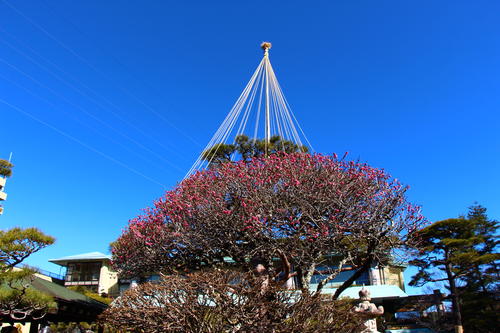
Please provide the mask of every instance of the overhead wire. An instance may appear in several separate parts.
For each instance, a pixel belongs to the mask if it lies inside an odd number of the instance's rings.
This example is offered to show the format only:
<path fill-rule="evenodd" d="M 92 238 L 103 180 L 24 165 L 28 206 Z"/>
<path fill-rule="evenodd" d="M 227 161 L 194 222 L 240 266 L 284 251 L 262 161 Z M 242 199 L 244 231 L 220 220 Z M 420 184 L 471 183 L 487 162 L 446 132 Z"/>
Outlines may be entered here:
<path fill-rule="evenodd" d="M 124 123 L 137 131 L 142 135 L 157 144 L 164 149 L 184 159 L 184 156 L 180 154 L 175 150 L 166 146 L 160 141 L 152 136 L 117 113 L 104 106 L 104 105 L 94 98 L 89 96 L 80 89 L 75 87 L 75 86 L 47 67 L 38 62 L 30 56 L 4 39 L 2 39 L 2 42 L 41 68 L 67 85 L 81 95 L 87 98 L 97 105 L 103 110 L 109 112 L 114 116 Z M 105 97 L 103 96 L 70 73 L 66 71 L 56 64 L 43 56 L 35 50 L 18 39 L 0 26 L 0 31 L 14 39 L 25 48 L 27 48 L 32 53 L 46 63 L 55 68 L 65 76 L 70 78 L 92 94 L 102 100 L 112 108 L 119 112 L 122 111 L 118 106 Z"/>
<path fill-rule="evenodd" d="M 115 112 L 107 108 L 98 101 L 89 96 L 69 82 L 52 71 L 29 56 L 23 53 L 23 52 L 4 40 L 0 38 L 0 41 L 4 43 L 42 69 L 54 77 L 61 82 L 62 82 L 82 96 L 88 99 L 96 105 L 102 110 L 107 111 L 126 124 L 140 132 L 146 134 L 139 128 L 131 123 Z M 88 111 L 84 112 L 84 113 L 102 124 L 106 123 L 106 127 L 111 128 L 122 136 L 129 140 L 143 150 L 151 154 L 171 166 L 177 169 L 177 166 L 163 156 L 154 151 L 140 142 L 134 139 L 130 136 L 126 135 L 119 131 L 113 126 L 103 120 L 94 114 Z M 42 84 L 38 80 L 34 80 L 32 76 L 28 77 L 38 84 Z M 26 76 L 26 72 L 18 71 L 22 74 Z M 8 64 L 10 67 L 14 68 L 15 66 Z M 16 72 L 19 69 L 15 68 Z M 5 59 L 3 62 L 6 63 Z"/>
<path fill-rule="evenodd" d="M 148 176 L 111 156 L 89 145 L 68 133 L 62 130 L 55 126 L 50 124 L 39 118 L 35 116 L 29 112 L 6 101 L 0 97 L 0 102 L 14 110 L 49 128 L 63 136 L 94 152 L 122 167 L 149 181 L 161 186 L 164 190 L 167 187 L 162 183 L 153 178 Z"/>
<path fill-rule="evenodd" d="M 48 31 L 42 26 L 29 17 L 21 11 L 15 6 L 7 0 L 0 0 L 4 2 L 5 4 L 19 15 L 29 22 L 38 29 L 44 34 L 51 39 L 57 43 L 63 48 L 89 67 L 94 71 L 114 84 L 116 87 L 129 96 L 153 114 L 186 138 L 199 147 L 199 143 L 190 136 L 182 131 L 174 124 L 167 119 L 160 113 L 148 104 L 134 94 L 129 90 L 118 84 L 106 74 L 101 70 L 96 67 L 72 48 L 67 45 L 60 40 Z"/>
<path fill-rule="evenodd" d="M 266 119 L 269 123 L 266 127 L 266 150 L 271 133 L 277 133 L 280 137 L 293 140 L 302 146 L 301 139 L 296 127 L 295 123 L 311 149 L 313 148 L 291 109 L 276 78 L 274 71 L 268 57 L 265 56 L 242 93 L 221 125 L 191 168 L 186 176 L 190 175 L 193 171 L 211 163 L 221 145 L 218 145 L 207 163 L 203 162 L 203 153 L 208 149 L 218 143 L 226 143 L 243 109 L 244 111 L 238 127 L 237 134 L 243 134 L 245 130 L 254 102 L 258 90 L 259 91 L 258 106 L 256 117 L 256 125 L 254 129 L 254 141 L 257 138 L 263 94 L 263 88 L 266 84 Z M 9 7 L 72 55 L 103 77 L 114 84 L 134 100 L 195 144 L 198 143 L 188 135 L 184 133 L 153 108 L 127 89 L 119 85 L 101 70 L 96 67 L 72 48 L 60 40 L 43 27 L 6 0 L 1 0 Z M 81 90 L 38 63 L 38 66 L 48 72 L 59 80 L 67 85 L 81 95 L 86 97 L 102 109 L 107 110 L 116 117 L 142 134 L 150 138 L 145 132 L 116 113 L 104 107 L 102 103 L 86 94 Z M 155 153 L 134 139 L 113 128 L 81 107 L 59 95 L 64 100 L 86 114 L 137 145 L 143 149 L 155 155 Z M 97 151 L 81 141 L 28 113 L 24 113 L 33 119 L 53 129 L 92 150 Z M 104 100 L 107 104 L 117 109 L 113 103 L 98 94 L 80 81 L 80 84 L 93 94 Z M 101 155 L 105 156 L 123 166 L 124 164 L 106 154 L 99 152 Z M 2 99 L 1 102 L 15 108 L 17 108 Z M 5 63 L 15 69 L 13 65 L 0 58 Z M 25 56 L 32 62 L 37 65 L 33 58 Z M 55 91 L 45 86 L 48 90 L 57 95 Z M 41 82 L 31 77 L 34 82 Z M 153 180 L 144 175 L 147 179 Z M 114 58 L 114 60 L 123 65 Z"/>
<path fill-rule="evenodd" d="M 131 97 L 132 97 L 140 104 L 149 109 L 149 111 L 173 128 L 180 134 L 185 137 L 195 145 L 200 148 L 201 144 L 188 134 L 180 129 L 173 123 L 166 118 L 160 113 L 134 94 L 129 90 L 122 86 L 118 86 L 120 90 L 126 93 Z M 132 70 L 115 56 L 111 51 L 105 50 L 96 43 L 94 43 L 94 49 L 101 51 L 99 52 L 112 60 L 121 67 L 138 82 L 142 85 L 147 87 L 151 91 L 156 91 L 157 94 L 162 95 L 162 93 L 158 91 L 156 87 L 152 85 L 147 81 L 140 77 Z M 70 19 L 45 1 L 42 1 L 52 12 L 58 15 L 70 25 L 74 28 L 73 29 L 88 39 L 92 39 L 86 32 L 81 29 Z M 112 81 L 109 76 L 106 75 L 108 80 Z"/>
<path fill-rule="evenodd" d="M 112 126 L 98 117 L 81 106 L 73 102 L 55 90 L 36 79 L 32 76 L 6 60 L 0 57 L 0 61 L 19 73 L 31 80 L 41 87 L 47 90 L 62 100 L 66 103 L 72 106 L 114 132 L 145 150 L 156 156 L 160 159 L 174 168 L 179 169 L 178 166 L 167 160 L 162 156 L 151 150 L 133 138 L 117 129 Z"/>
<path fill-rule="evenodd" d="M 163 166 L 145 157 L 133 150 L 128 146 L 104 134 L 100 131 L 75 117 L 69 112 L 62 109 L 64 113 L 65 113 L 72 117 L 76 122 L 85 127 L 91 131 L 104 138 L 110 141 L 133 154 L 145 161 L 157 167 L 166 171 L 170 172 L 172 171 L 167 169 Z M 45 98 L 35 93 L 31 90 L 8 78 L 1 74 L 0 73 L 0 78 L 12 84 L 23 90 L 30 95 L 47 104 L 56 110 L 57 108 L 56 104 Z M 176 167 L 179 171 L 183 171 L 180 168 Z"/>

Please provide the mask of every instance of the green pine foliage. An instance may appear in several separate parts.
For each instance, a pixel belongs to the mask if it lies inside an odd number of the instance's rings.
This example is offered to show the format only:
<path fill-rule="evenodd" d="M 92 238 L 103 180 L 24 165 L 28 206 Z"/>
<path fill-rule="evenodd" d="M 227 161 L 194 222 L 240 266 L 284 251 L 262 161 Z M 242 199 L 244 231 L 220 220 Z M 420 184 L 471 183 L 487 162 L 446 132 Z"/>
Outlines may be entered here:
<path fill-rule="evenodd" d="M 51 296 L 47 295 L 32 288 L 28 287 L 31 281 L 32 272 L 28 272 L 30 273 L 25 279 L 9 279 L 10 281 L 3 284 L 0 288 L 0 310 L 3 314 L 8 315 L 13 319 L 23 319 L 25 315 L 29 316 L 40 317 L 44 315 L 48 310 L 56 308 L 56 304 Z"/>
<path fill-rule="evenodd" d="M 485 208 L 477 204 L 469 208 L 469 215 L 436 222 L 420 231 L 419 235 L 422 243 L 418 256 L 409 263 L 418 268 L 418 272 L 412 278 L 409 285 L 418 286 L 434 282 L 445 282 L 450 292 L 453 308 L 455 325 L 464 325 L 465 331 L 476 332 L 491 332 L 496 327 L 500 327 L 496 313 L 499 295 L 499 267 L 500 255 L 498 251 L 498 221 L 488 219 Z"/>
<path fill-rule="evenodd" d="M 498 231 L 498 221 L 488 219 L 485 208 L 479 205 L 474 205 L 470 209 L 467 219 L 473 223 L 478 231 L 475 236 L 477 244 L 472 251 L 468 251 L 462 259 L 462 265 L 467 268 L 467 272 L 463 277 L 465 284 L 459 290 L 464 326 L 465 330 L 469 332 L 491 332 L 500 326 L 500 320 L 498 314 L 499 309 L 498 305 L 500 300 L 500 286 L 499 281 L 500 273 L 498 265 L 500 258 L 498 251 L 499 240 Z"/>
<path fill-rule="evenodd" d="M 279 152 L 291 153 L 296 152 L 308 152 L 308 147 L 299 145 L 284 139 L 279 136 L 272 136 L 267 144 L 264 139 L 251 139 L 245 135 L 238 135 L 235 139 L 235 144 L 226 144 L 222 143 L 216 144 L 202 153 L 202 158 L 212 164 L 216 164 L 230 161 L 235 154 L 241 159 L 245 161 L 249 161 L 254 157 L 259 157 L 272 154 Z"/>
<path fill-rule="evenodd" d="M 16 227 L 5 231 L 0 231 L 0 312 L 5 315 L 9 316 L 13 319 L 18 319 L 28 316 L 42 317 L 46 312 L 55 307 L 55 303 L 51 297 L 36 290 L 30 287 L 34 275 L 36 271 L 30 268 L 22 268 L 16 267 L 32 254 L 40 250 L 54 242 L 54 238 L 44 234 L 36 228 L 21 229 Z"/>
<path fill-rule="evenodd" d="M 13 174 L 12 173 L 13 164 L 6 160 L 0 159 L 0 176 L 9 177 Z"/>
<path fill-rule="evenodd" d="M 28 228 L 24 229 L 17 227 L 5 231 L 0 229 L 0 267 L 2 271 L 12 268 L 21 263 L 32 254 L 52 244 L 55 240 L 53 237 L 46 235 L 37 228 Z"/>

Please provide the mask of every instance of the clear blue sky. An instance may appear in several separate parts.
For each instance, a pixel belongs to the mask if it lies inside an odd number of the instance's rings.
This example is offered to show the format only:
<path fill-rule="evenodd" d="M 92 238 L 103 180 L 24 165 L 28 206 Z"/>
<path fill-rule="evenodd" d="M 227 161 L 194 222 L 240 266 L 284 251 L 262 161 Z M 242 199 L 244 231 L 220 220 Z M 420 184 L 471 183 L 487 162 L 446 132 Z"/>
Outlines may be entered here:
<path fill-rule="evenodd" d="M 423 206 L 424 214 L 432 221 L 462 215 L 475 200 L 488 208 L 491 217 L 500 219 L 500 136 L 500 38 L 499 1 L 326 1 L 320 2 L 272 1 L 118 1 L 0 1 L 0 100 L 0 158 L 6 158 L 13 151 L 14 173 L 6 188 L 9 196 L 0 227 L 36 226 L 57 238 L 57 243 L 32 257 L 28 262 L 57 272 L 57 266 L 47 263 L 49 258 L 94 251 L 108 252 L 108 244 L 116 239 L 127 222 L 162 193 L 176 184 L 185 174 L 237 98 L 261 58 L 260 42 L 272 41 L 271 59 L 285 94 L 315 149 L 321 153 L 343 152 L 386 170 L 410 186 L 409 199 Z"/>

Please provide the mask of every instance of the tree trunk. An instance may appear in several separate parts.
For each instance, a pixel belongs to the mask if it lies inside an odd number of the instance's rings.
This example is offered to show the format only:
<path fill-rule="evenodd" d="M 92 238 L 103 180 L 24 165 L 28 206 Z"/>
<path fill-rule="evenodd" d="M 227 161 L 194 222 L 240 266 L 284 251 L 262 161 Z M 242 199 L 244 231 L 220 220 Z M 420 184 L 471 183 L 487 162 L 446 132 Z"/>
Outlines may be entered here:
<path fill-rule="evenodd" d="M 310 282 L 313 275 L 316 267 L 315 263 L 311 263 L 305 270 L 301 270 L 301 281 L 302 287 L 301 285 L 302 292 L 307 292 L 309 295 L 310 291 L 309 289 L 310 285 Z"/>
<path fill-rule="evenodd" d="M 37 333 L 39 330 L 39 323 L 36 321 L 32 321 L 31 323 L 30 321 L 30 326 L 29 333 Z"/>
<path fill-rule="evenodd" d="M 337 268 L 334 272 L 329 274 L 327 277 L 320 281 L 317 288 L 316 293 L 320 293 L 324 286 L 330 281 L 340 274 L 343 270 L 343 265 L 347 262 L 347 258 L 344 258 L 344 259 L 340 261 Z"/>
<path fill-rule="evenodd" d="M 463 329 L 462 322 L 461 313 L 458 295 L 454 277 L 453 276 L 451 263 L 448 262 L 446 265 L 446 272 L 450 286 L 450 290 L 452 298 L 452 304 L 454 323 L 455 329 L 455 333 L 463 333 Z"/>
<path fill-rule="evenodd" d="M 365 271 L 369 269 L 373 261 L 373 259 L 371 255 L 370 255 L 367 260 L 360 268 L 356 270 L 354 274 L 341 285 L 336 291 L 332 298 L 333 300 L 337 300 L 341 293 L 353 284 L 355 280 L 361 276 Z"/>

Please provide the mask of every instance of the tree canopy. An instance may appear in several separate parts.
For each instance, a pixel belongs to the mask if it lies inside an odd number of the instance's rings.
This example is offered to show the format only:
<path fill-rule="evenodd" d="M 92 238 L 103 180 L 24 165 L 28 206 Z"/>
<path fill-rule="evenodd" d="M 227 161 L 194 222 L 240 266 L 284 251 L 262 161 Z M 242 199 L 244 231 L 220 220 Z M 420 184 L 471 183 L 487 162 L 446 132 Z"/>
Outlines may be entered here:
<path fill-rule="evenodd" d="M 199 172 L 186 179 L 154 203 L 153 207 L 145 209 L 143 214 L 132 220 L 119 238 L 112 245 L 113 263 L 122 276 L 134 277 L 157 272 L 168 273 L 224 265 L 228 257 L 236 265 L 250 269 L 250 264 L 256 257 L 263 261 L 273 275 L 271 261 L 281 252 L 290 258 L 305 291 L 316 268 L 327 256 L 335 255 L 339 261 L 318 286 L 318 290 L 345 269 L 354 270 L 353 276 L 338 289 L 335 298 L 357 278 L 373 265 L 389 263 L 393 251 L 414 245 L 413 235 L 425 221 L 418 207 L 407 202 L 405 195 L 407 188 L 383 171 L 358 162 L 348 161 L 333 156 L 313 155 L 301 153 L 277 153 L 271 155 L 230 163 L 221 163 L 218 167 Z"/>
<path fill-rule="evenodd" d="M 0 176 L 9 177 L 13 174 L 12 173 L 13 164 L 6 160 L 0 159 Z"/>
<path fill-rule="evenodd" d="M 238 135 L 235 139 L 235 144 L 228 144 L 220 143 L 215 145 L 203 152 L 202 158 L 213 165 L 231 161 L 233 156 L 237 154 L 240 159 L 247 162 L 256 157 L 260 157 L 280 152 L 290 153 L 297 152 L 303 152 L 305 153 L 309 151 L 307 147 L 293 143 L 292 141 L 286 140 L 278 136 L 272 136 L 267 144 L 266 139 L 251 139 L 245 135 Z"/>
<path fill-rule="evenodd" d="M 31 288 L 29 283 L 36 272 L 37 271 L 26 267 L 22 268 L 18 267 L 25 259 L 54 242 L 54 238 L 44 234 L 36 228 L 29 228 L 25 229 L 17 228 L 13 228 L 6 231 L 0 231 L 0 280 L 1 284 L 0 291 L 0 314 L 6 315 L 16 320 L 22 320 L 28 316 L 37 317 L 43 317 L 50 307 L 54 306 L 52 298 Z"/>

